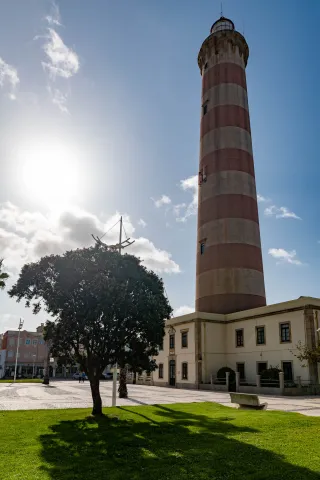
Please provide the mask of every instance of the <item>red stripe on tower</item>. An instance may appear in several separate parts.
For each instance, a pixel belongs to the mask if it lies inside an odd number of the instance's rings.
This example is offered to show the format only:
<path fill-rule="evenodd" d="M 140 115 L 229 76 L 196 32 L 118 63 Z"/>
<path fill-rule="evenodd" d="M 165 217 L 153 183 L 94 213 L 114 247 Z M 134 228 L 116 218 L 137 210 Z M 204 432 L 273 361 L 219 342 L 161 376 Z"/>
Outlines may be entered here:
<path fill-rule="evenodd" d="M 245 68 L 248 60 L 249 50 L 244 37 L 234 29 L 234 24 L 228 19 L 221 17 L 212 27 L 210 36 L 203 43 L 198 58 L 198 62 L 202 76 L 202 96 L 200 146 L 197 258 L 196 283 L 196 311 L 224 314 L 259 307 L 266 304 L 255 179 Z"/>

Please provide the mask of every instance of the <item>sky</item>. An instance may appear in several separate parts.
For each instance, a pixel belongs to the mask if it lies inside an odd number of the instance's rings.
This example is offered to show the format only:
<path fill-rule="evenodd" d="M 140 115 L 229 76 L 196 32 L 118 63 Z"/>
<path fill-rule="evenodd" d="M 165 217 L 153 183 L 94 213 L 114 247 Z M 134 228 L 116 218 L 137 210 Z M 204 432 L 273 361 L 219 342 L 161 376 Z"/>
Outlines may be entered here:
<path fill-rule="evenodd" d="M 145 265 L 154 270 L 164 279 L 167 294 L 176 315 L 194 311 L 196 234 L 197 180 L 199 147 L 201 78 L 197 64 L 198 52 L 214 21 L 220 17 L 220 1 L 168 0 L 97 0 L 87 1 L 12 0 L 0 3 L 0 254 L 10 275 L 9 286 L 15 281 L 23 264 L 37 260 L 44 255 L 90 245 L 93 234 L 101 236 L 123 215 L 126 232 L 135 242 L 130 251 L 142 258 Z M 237 30 L 244 34 L 250 49 L 247 78 L 265 277 L 268 304 L 291 300 L 301 295 L 319 297 L 320 247 L 320 165 L 317 146 L 319 128 L 320 97 L 317 93 L 320 68 L 317 51 L 320 2 L 296 0 L 223 0 L 223 14 L 233 20 Z M 24 317 L 26 329 L 31 330 L 47 319 L 45 311 L 35 316 L 22 303 L 18 304 L 3 291 L 0 295 L 0 333 L 17 327 L 19 317 Z M 109 243 L 117 240 L 117 227 L 103 237 Z"/>

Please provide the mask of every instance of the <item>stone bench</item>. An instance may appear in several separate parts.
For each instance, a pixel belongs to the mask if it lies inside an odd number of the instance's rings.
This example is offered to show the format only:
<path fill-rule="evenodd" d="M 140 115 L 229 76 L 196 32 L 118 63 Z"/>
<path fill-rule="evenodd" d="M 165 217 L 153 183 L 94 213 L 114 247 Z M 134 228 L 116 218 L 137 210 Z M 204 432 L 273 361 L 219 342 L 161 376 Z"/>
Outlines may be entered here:
<path fill-rule="evenodd" d="M 258 396 L 259 395 L 252 394 L 234 393 L 230 393 L 231 403 L 239 404 L 239 408 L 244 409 L 248 409 L 265 410 L 267 407 L 267 403 L 260 403 Z"/>

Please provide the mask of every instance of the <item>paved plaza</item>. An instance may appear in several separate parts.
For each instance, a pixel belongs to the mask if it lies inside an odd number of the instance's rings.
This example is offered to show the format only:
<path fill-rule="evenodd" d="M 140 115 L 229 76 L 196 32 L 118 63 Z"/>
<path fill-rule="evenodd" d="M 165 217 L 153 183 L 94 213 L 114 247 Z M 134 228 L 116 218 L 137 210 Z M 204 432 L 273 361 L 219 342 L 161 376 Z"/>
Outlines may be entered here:
<path fill-rule="evenodd" d="M 18 410 L 72 408 L 92 408 L 92 402 L 89 382 L 80 385 L 77 381 L 51 381 L 49 387 L 41 384 L 0 384 L 0 410 Z M 216 402 L 223 405 L 232 406 L 229 394 L 221 392 L 200 391 L 135 385 L 128 385 L 129 399 L 117 399 L 117 405 L 139 405 L 202 402 L 207 401 Z M 320 416 L 320 397 L 313 396 L 305 397 L 275 397 L 258 395 L 262 402 L 268 402 L 268 410 L 280 410 L 300 413 L 305 415 Z M 112 382 L 101 382 L 100 390 L 104 408 L 112 405 Z"/>

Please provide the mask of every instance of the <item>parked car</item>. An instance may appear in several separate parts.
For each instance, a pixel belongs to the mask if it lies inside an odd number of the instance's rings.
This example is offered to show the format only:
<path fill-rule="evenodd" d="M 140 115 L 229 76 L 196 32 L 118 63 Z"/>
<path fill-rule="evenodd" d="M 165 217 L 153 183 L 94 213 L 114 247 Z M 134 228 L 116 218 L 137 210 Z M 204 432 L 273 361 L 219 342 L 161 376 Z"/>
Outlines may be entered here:
<path fill-rule="evenodd" d="M 102 375 L 105 380 L 112 380 L 113 378 L 113 374 L 110 372 L 105 372 L 107 373 L 103 373 Z"/>
<path fill-rule="evenodd" d="M 80 374 L 79 372 L 75 373 L 74 373 L 72 377 L 72 379 L 77 380 L 79 380 Z M 88 378 L 86 374 L 85 376 L 85 380 L 88 380 Z"/>

